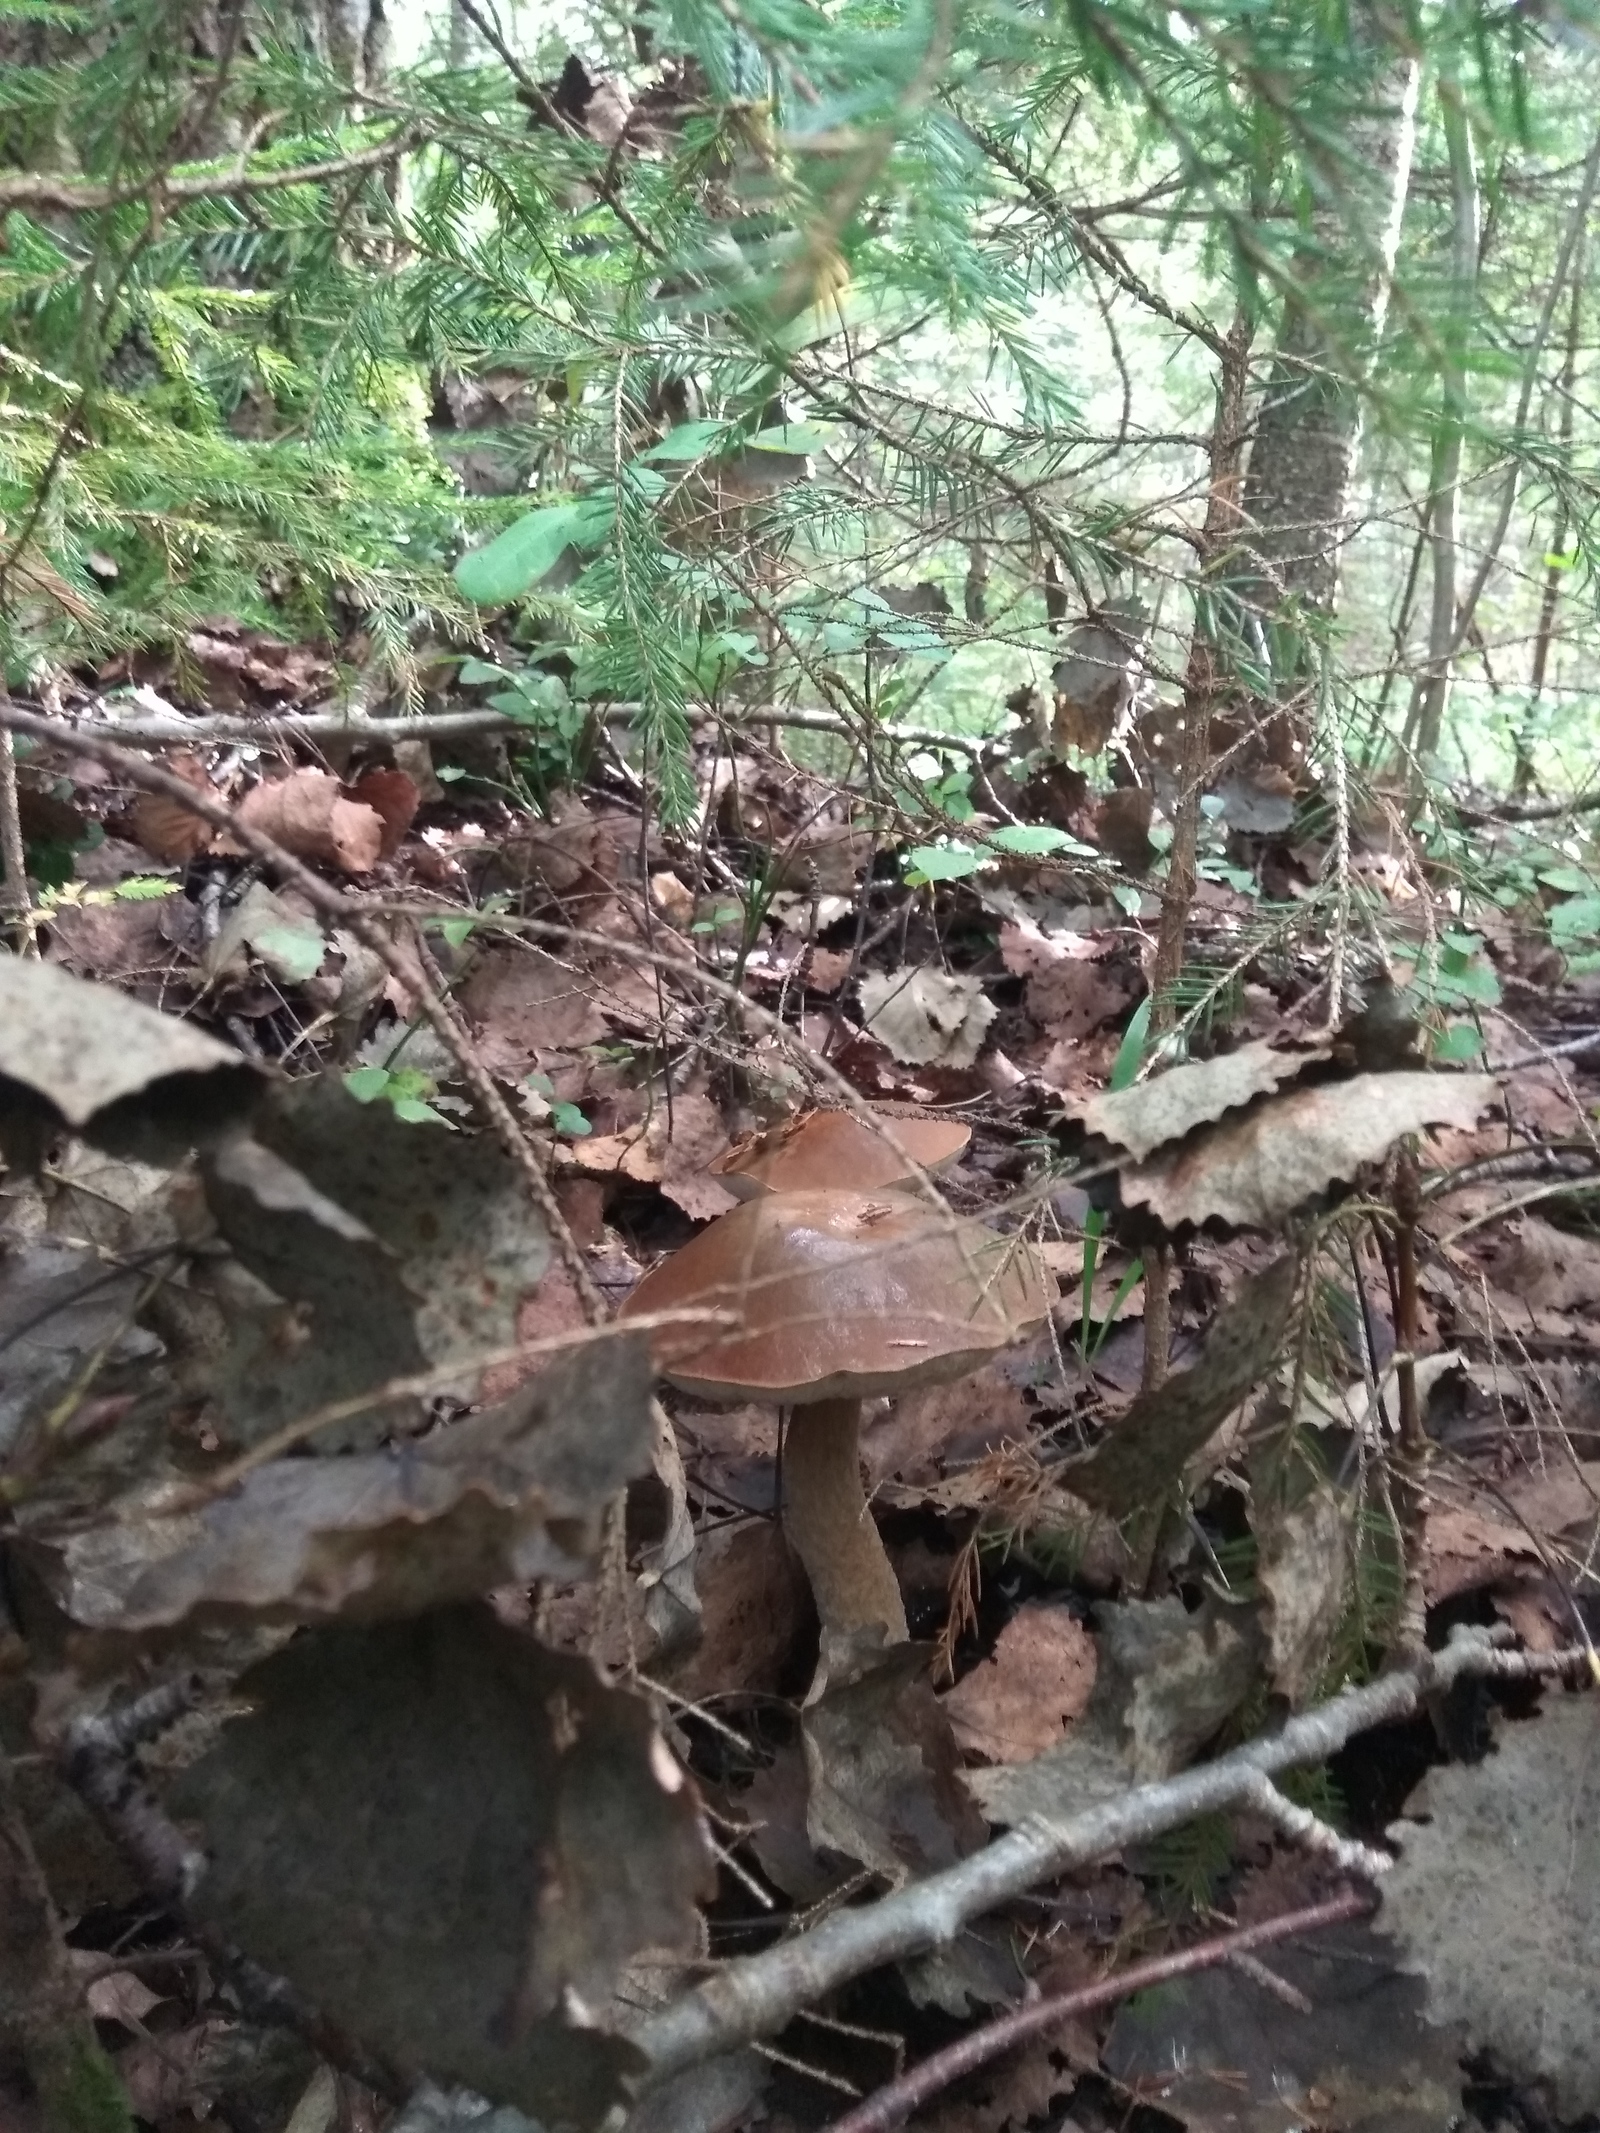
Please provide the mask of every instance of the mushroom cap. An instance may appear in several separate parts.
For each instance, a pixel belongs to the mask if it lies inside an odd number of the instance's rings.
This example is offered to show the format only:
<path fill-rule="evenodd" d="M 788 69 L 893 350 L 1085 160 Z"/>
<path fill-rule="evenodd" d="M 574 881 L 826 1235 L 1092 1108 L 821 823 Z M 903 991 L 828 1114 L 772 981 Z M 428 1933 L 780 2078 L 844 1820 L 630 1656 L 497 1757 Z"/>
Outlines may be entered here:
<path fill-rule="evenodd" d="M 864 1192 L 907 1185 L 913 1175 L 888 1141 L 849 1111 L 813 1110 L 780 1126 L 746 1138 L 708 1167 L 740 1201 L 773 1192 L 791 1193 L 830 1189 Z M 934 1170 L 954 1160 L 971 1141 L 971 1128 L 958 1120 L 885 1114 L 885 1122 L 903 1148 L 925 1170 Z"/>
<path fill-rule="evenodd" d="M 889 1394 L 961 1376 L 1049 1312 L 1049 1287 L 1036 1256 L 1022 1239 L 998 1234 L 975 1220 L 954 1221 L 915 1197 L 889 1192 L 810 1191 L 750 1199 L 718 1219 L 641 1281 L 622 1308 L 622 1317 L 688 1306 L 736 1311 L 740 1325 L 708 1335 L 699 1327 L 657 1334 L 657 1366 L 676 1386 L 711 1399 L 798 1403 Z"/>

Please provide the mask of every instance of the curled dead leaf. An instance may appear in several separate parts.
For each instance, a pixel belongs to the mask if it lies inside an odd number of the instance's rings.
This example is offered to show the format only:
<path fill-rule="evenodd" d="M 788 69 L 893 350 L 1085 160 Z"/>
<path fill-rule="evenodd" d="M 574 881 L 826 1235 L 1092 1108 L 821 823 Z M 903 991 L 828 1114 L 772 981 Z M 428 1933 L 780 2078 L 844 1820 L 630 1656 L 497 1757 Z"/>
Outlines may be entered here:
<path fill-rule="evenodd" d="M 332 866 L 350 874 L 369 871 L 383 856 L 386 834 L 385 819 L 374 807 L 346 797 L 337 780 L 325 772 L 301 767 L 282 779 L 263 781 L 247 794 L 236 810 L 237 819 L 307 863 Z"/>

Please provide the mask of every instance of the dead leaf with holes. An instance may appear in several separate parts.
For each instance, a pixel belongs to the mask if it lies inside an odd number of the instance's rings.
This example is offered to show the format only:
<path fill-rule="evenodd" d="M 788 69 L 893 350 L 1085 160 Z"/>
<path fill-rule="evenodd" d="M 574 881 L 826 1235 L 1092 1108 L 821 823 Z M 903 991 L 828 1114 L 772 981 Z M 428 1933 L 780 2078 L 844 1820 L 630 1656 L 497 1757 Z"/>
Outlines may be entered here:
<path fill-rule="evenodd" d="M 346 797 L 337 779 L 325 772 L 301 767 L 282 779 L 264 780 L 247 794 L 236 810 L 236 820 L 267 837 L 308 864 L 330 866 L 351 874 L 369 872 L 383 854 L 386 836 L 385 818 L 376 808 Z"/>
<path fill-rule="evenodd" d="M 1123 1207 L 1146 1212 L 1170 1232 L 1215 1221 L 1231 1229 L 1274 1229 L 1298 1208 L 1316 1200 L 1335 1182 L 1351 1182 L 1365 1165 L 1378 1161 L 1403 1137 L 1437 1124 L 1467 1129 L 1498 1099 L 1498 1083 L 1487 1074 L 1399 1073 L 1359 1075 L 1345 1082 L 1293 1089 L 1120 1175 Z"/>
<path fill-rule="evenodd" d="M 436 1610 L 412 1622 L 316 1628 L 248 1672 L 238 1687 L 253 1706 L 177 1784 L 169 1806 L 201 1829 L 208 1863 L 189 1904 L 196 1915 L 413 2080 L 467 2085 L 553 2125 L 598 2125 L 644 2062 L 620 2032 L 638 2000 L 658 1988 L 663 1969 L 700 1951 L 699 1903 L 715 1892 L 715 1875 L 694 1789 L 660 1737 L 645 1699 L 601 1683 L 589 1661 L 551 1652 L 476 1607 Z"/>
<path fill-rule="evenodd" d="M 1296 1078 L 1307 1067 L 1331 1056 L 1327 1045 L 1287 1051 L 1262 1040 L 1242 1046 L 1236 1051 L 1178 1066 L 1126 1090 L 1101 1092 L 1084 1106 L 1081 1114 L 1085 1127 L 1140 1160 L 1209 1123 Z"/>
<path fill-rule="evenodd" d="M 896 971 L 862 977 L 857 985 L 866 1031 L 902 1063 L 966 1068 L 974 1063 L 997 1010 L 984 994 L 981 980 L 924 967 L 906 966 Z"/>

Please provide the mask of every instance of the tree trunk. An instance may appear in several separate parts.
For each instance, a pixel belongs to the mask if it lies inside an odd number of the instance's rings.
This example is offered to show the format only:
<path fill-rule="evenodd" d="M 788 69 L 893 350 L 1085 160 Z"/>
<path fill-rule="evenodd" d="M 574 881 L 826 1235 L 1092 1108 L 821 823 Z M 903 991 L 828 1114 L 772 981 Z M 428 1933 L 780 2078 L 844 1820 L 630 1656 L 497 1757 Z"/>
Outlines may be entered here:
<path fill-rule="evenodd" d="M 1360 430 L 1362 389 L 1383 328 L 1411 165 L 1417 83 L 1416 59 L 1374 52 L 1372 104 L 1349 128 L 1346 158 L 1314 210 L 1280 326 L 1245 480 L 1243 510 L 1256 571 L 1255 603 L 1265 625 L 1281 622 L 1274 658 L 1289 700 L 1308 668 L 1299 623 L 1330 618 L 1335 610 Z M 1293 768 L 1301 722 L 1290 713 L 1272 721 L 1267 743 L 1273 759 Z"/>

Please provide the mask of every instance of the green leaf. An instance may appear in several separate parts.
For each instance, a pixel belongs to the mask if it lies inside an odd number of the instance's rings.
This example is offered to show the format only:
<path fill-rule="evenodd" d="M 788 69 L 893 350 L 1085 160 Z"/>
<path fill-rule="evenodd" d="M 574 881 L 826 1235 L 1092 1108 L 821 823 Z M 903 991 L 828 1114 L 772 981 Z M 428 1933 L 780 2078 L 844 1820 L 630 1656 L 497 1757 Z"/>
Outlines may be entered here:
<path fill-rule="evenodd" d="M 1558 944 L 1600 939 L 1600 893 L 1571 898 L 1553 906 L 1547 915 L 1552 940 Z"/>
<path fill-rule="evenodd" d="M 384 1093 L 390 1082 L 389 1070 L 379 1065 L 368 1065 L 346 1072 L 343 1078 L 343 1085 L 350 1095 L 363 1104 L 372 1102 Z"/>
<path fill-rule="evenodd" d="M 549 1100 L 554 1094 L 554 1086 L 550 1075 L 540 1072 L 532 1072 L 524 1078 L 523 1086 L 532 1092 Z"/>
<path fill-rule="evenodd" d="M 312 932 L 284 926 L 263 926 L 251 932 L 250 943 L 262 958 L 270 962 L 283 982 L 302 983 L 315 976 L 323 961 L 326 945 L 320 932 Z"/>
<path fill-rule="evenodd" d="M 1480 1058 L 1484 1048 L 1482 1031 L 1469 1021 L 1458 1021 L 1450 1024 L 1434 1043 L 1431 1056 L 1434 1064 L 1464 1064 Z"/>
<path fill-rule="evenodd" d="M 1543 564 L 1546 569 L 1556 571 L 1565 571 L 1575 568 L 1579 560 L 1579 551 L 1575 549 L 1567 552 L 1546 551 L 1543 558 Z"/>
<path fill-rule="evenodd" d="M 1130 883 L 1112 884 L 1111 895 L 1121 909 L 1131 917 L 1137 918 L 1142 908 L 1143 900 L 1142 892 Z"/>
<path fill-rule="evenodd" d="M 509 681 L 515 678 L 508 670 L 496 664 L 470 657 L 462 663 L 458 673 L 458 681 L 465 686 L 480 686 L 503 681 Z"/>
<path fill-rule="evenodd" d="M 988 863 L 981 853 L 967 846 L 952 844 L 913 848 L 906 856 L 905 881 L 912 886 L 921 886 L 936 882 L 956 880 L 970 876 Z"/>
<path fill-rule="evenodd" d="M 1594 893 L 1596 888 L 1595 876 L 1576 866 L 1560 865 L 1540 871 L 1537 878 L 1540 883 L 1568 894 L 1585 895 Z"/>
<path fill-rule="evenodd" d="M 592 1132 L 591 1124 L 579 1107 L 564 1101 L 551 1104 L 551 1121 L 557 1133 L 572 1138 L 584 1137 Z"/>
<path fill-rule="evenodd" d="M 1108 1086 L 1110 1092 L 1120 1092 L 1132 1086 L 1142 1063 L 1147 1040 L 1152 1007 L 1152 1003 L 1148 995 L 1136 1008 L 1125 1031 L 1113 1064 Z"/>
<path fill-rule="evenodd" d="M 986 843 L 1005 852 L 1025 856 L 1045 856 L 1066 850 L 1075 855 L 1096 858 L 1100 856 L 1094 849 L 1057 827 L 1040 824 L 1004 825 L 987 834 Z"/>
<path fill-rule="evenodd" d="M 452 1131 L 456 1130 L 451 1121 L 427 1103 L 414 1097 L 396 1097 L 393 1103 L 393 1109 L 396 1117 L 406 1123 L 434 1123 Z"/>
<path fill-rule="evenodd" d="M 608 534 L 614 515 L 614 501 L 609 494 L 562 505 L 542 507 L 517 520 L 490 543 L 461 557 L 454 568 L 455 580 L 463 595 L 480 605 L 501 606 L 519 598 L 556 565 L 569 546 L 594 546 Z"/>
<path fill-rule="evenodd" d="M 825 449 L 830 439 L 830 431 L 819 425 L 808 423 L 792 423 L 761 430 L 748 440 L 751 449 L 804 456 L 819 453 Z"/>
<path fill-rule="evenodd" d="M 114 885 L 113 895 L 120 900 L 135 901 L 153 900 L 176 893 L 178 884 L 173 880 L 157 876 L 132 876 Z"/>
<path fill-rule="evenodd" d="M 692 461 L 711 455 L 719 449 L 729 427 L 725 421 L 699 420 L 678 425 L 658 443 L 638 455 L 640 460 Z"/>

